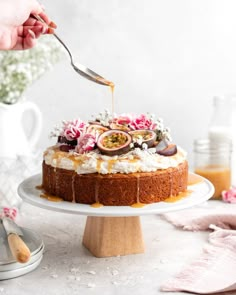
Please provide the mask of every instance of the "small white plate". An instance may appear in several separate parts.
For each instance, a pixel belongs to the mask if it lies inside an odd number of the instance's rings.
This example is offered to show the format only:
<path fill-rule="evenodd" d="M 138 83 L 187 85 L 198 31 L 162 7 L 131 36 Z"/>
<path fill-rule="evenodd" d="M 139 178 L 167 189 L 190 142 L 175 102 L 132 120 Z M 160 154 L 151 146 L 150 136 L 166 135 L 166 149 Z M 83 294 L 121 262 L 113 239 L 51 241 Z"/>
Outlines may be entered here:
<path fill-rule="evenodd" d="M 1 266 L 8 264 L 15 264 L 17 263 L 10 251 L 7 239 L 7 235 L 3 227 L 2 223 L 0 223 L 0 243 L 1 247 L 0 256 L 0 269 L 1 271 Z M 23 236 L 21 237 L 29 248 L 31 253 L 32 257 L 41 250 L 43 246 L 43 242 L 41 236 L 30 230 L 25 228 L 21 228 L 22 232 L 23 232 Z"/>
<path fill-rule="evenodd" d="M 1 271 L 0 274 L 0 280 L 4 280 L 13 278 L 21 276 L 28 273 L 32 271 L 39 266 L 40 263 L 43 257 L 43 255 L 41 255 L 38 260 L 35 261 L 35 262 L 28 265 L 24 267 L 18 269 L 7 271 Z"/>
<path fill-rule="evenodd" d="M 92 216 L 138 216 L 150 214 L 161 214 L 167 212 L 188 208 L 202 203 L 209 199 L 214 193 L 214 188 L 212 184 L 206 179 L 200 176 L 197 176 L 203 180 L 196 185 L 192 185 L 191 188 L 192 193 L 188 196 L 180 200 L 173 203 L 161 202 L 150 204 L 145 206 L 141 208 L 134 208 L 130 206 L 104 206 L 99 208 L 95 208 L 85 204 L 73 203 L 64 201 L 60 202 L 52 202 L 40 197 L 41 191 L 35 188 L 42 184 L 42 178 L 40 174 L 31 177 L 25 180 L 19 185 L 18 190 L 19 195 L 21 196 L 23 200 L 35 206 L 51 210 L 67 213 L 78 214 Z"/>

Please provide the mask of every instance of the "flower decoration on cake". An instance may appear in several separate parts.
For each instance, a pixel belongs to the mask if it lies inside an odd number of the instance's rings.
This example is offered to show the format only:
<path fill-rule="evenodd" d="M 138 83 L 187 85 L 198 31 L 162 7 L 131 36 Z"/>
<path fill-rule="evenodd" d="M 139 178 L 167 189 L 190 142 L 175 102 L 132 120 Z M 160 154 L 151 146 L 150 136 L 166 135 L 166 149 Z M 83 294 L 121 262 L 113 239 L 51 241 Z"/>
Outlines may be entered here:
<path fill-rule="evenodd" d="M 79 137 L 77 141 L 77 145 L 75 149 L 76 152 L 80 154 L 82 154 L 93 150 L 96 144 L 96 136 L 90 133 L 85 133 L 85 134 Z"/>
<path fill-rule="evenodd" d="M 230 203 L 234 203 L 235 205 L 236 201 L 236 187 L 233 187 L 228 190 L 224 190 L 222 193 L 222 200 L 225 202 Z"/>
<path fill-rule="evenodd" d="M 113 118 L 112 114 L 110 114 L 110 113 L 106 108 L 104 112 L 100 112 L 95 118 L 95 121 L 100 122 L 101 125 L 108 127 L 110 124 Z"/>
<path fill-rule="evenodd" d="M 72 121 L 63 121 L 63 129 L 61 133 L 61 136 L 63 136 L 69 141 L 71 141 L 77 139 L 84 133 L 86 125 L 86 123 L 85 123 L 79 119 L 76 119 Z"/>
<path fill-rule="evenodd" d="M 157 126 L 157 125 L 152 119 L 152 117 L 149 118 L 147 115 L 141 114 L 141 115 L 134 117 L 130 123 L 131 124 L 129 124 L 132 130 L 142 130 L 140 129 L 149 130 L 155 130 Z"/>
<path fill-rule="evenodd" d="M 99 153 L 110 156 L 125 154 L 134 149 L 148 150 L 153 153 L 157 153 L 164 156 L 169 156 L 174 155 L 177 151 L 176 145 L 170 143 L 170 134 L 169 129 L 164 127 L 162 119 L 155 120 L 155 116 L 150 114 L 142 114 L 138 115 L 132 114 L 111 115 L 107 109 L 103 113 L 99 113 L 95 118 L 95 119 L 86 123 L 80 119 L 76 119 L 71 121 L 63 121 L 60 128 L 56 127 L 54 131 L 51 135 L 58 137 L 58 144 L 61 151 L 68 152 L 74 152 L 80 154 L 84 154 L 95 150 Z"/>

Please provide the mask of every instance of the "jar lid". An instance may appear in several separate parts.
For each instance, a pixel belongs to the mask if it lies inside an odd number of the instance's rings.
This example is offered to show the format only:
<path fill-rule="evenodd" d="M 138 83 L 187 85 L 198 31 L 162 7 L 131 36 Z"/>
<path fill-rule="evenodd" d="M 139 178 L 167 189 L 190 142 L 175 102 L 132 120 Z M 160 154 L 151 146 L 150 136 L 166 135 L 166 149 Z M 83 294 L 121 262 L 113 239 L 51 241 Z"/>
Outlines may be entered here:
<path fill-rule="evenodd" d="M 37 267 L 41 261 L 43 256 L 44 246 L 42 239 L 39 235 L 34 232 L 30 230 L 25 228 L 21 228 L 23 234 L 22 238 L 30 250 L 31 254 L 30 260 L 26 263 L 18 263 L 12 255 L 8 244 L 7 235 L 1 223 L 0 225 L 0 249 L 1 247 L 0 256 L 0 280 L 12 278 L 25 274 L 31 271 Z"/>
<path fill-rule="evenodd" d="M 216 141 L 208 139 L 198 139 L 194 141 L 194 151 L 200 153 L 208 153 L 210 152 L 211 154 L 224 152 L 227 153 L 231 153 L 232 151 L 232 141 L 230 140 L 220 141 Z"/>

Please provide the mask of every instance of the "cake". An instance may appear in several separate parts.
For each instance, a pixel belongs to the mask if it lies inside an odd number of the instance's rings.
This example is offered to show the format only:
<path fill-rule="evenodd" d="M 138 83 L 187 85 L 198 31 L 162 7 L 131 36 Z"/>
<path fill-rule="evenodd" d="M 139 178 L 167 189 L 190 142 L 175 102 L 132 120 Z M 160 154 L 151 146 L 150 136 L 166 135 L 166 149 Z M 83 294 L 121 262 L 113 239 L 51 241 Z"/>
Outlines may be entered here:
<path fill-rule="evenodd" d="M 94 120 L 85 122 L 80 119 L 62 122 L 61 126 L 56 128 L 51 134 L 57 138 L 55 145 L 48 147 L 44 153 L 42 169 L 42 187 L 46 195 L 56 196 L 68 202 L 114 206 L 128 206 L 138 204 L 148 204 L 163 201 L 172 196 L 176 196 L 187 189 L 188 165 L 185 151 L 171 141 L 169 128 L 165 128 L 161 119 L 155 119 L 154 115 L 146 114 L 136 115 L 132 114 L 112 115 L 107 111 L 97 116 Z"/>

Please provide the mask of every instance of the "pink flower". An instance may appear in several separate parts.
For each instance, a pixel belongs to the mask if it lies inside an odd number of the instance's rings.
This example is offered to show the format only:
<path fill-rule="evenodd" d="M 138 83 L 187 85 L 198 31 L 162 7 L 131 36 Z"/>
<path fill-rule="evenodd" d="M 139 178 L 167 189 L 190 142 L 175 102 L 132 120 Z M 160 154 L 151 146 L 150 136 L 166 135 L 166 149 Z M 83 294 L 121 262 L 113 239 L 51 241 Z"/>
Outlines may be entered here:
<path fill-rule="evenodd" d="M 78 119 L 71 121 L 67 121 L 63 123 L 63 130 L 61 135 L 66 137 L 67 140 L 73 140 L 79 138 L 85 129 L 86 125 L 84 122 L 79 119 Z"/>
<path fill-rule="evenodd" d="M 223 191 L 222 194 L 222 200 L 228 203 L 236 203 L 236 187 L 233 187 L 227 191 Z"/>
<path fill-rule="evenodd" d="M 132 120 L 130 124 L 130 127 L 134 130 L 138 130 L 145 129 L 154 130 L 157 126 L 153 121 L 143 114 L 140 115 Z"/>
<path fill-rule="evenodd" d="M 76 152 L 82 154 L 86 152 L 88 152 L 94 149 L 96 142 L 96 138 L 93 134 L 89 133 L 87 133 L 78 138 L 77 143 L 77 145 L 75 149 Z"/>
<path fill-rule="evenodd" d="M 11 208 L 5 207 L 4 206 L 3 211 L 0 215 L 0 217 L 8 217 L 12 219 L 12 220 L 16 220 L 15 219 L 17 215 L 17 209 L 15 208 Z"/>

